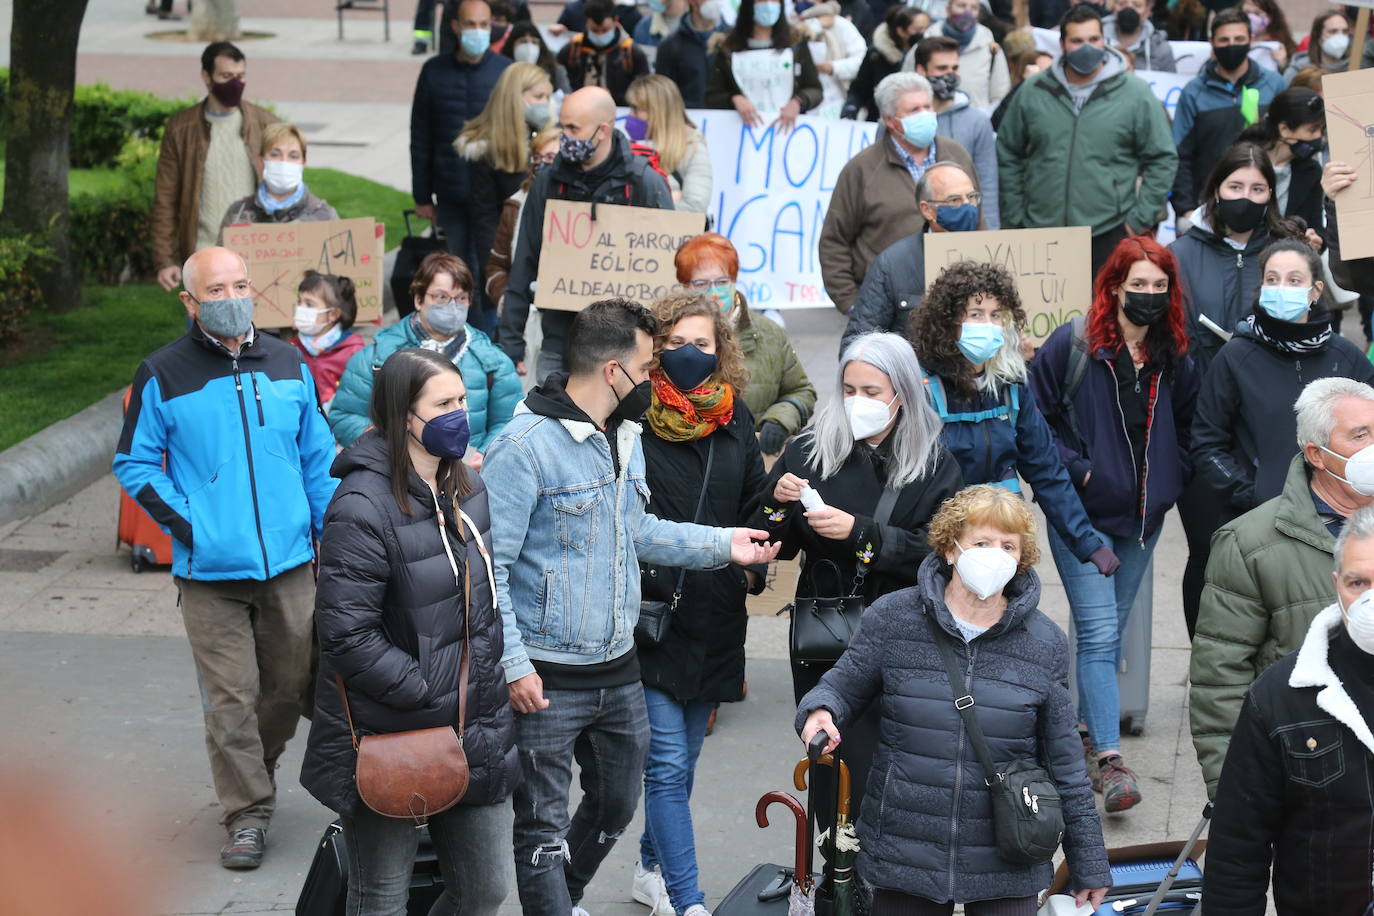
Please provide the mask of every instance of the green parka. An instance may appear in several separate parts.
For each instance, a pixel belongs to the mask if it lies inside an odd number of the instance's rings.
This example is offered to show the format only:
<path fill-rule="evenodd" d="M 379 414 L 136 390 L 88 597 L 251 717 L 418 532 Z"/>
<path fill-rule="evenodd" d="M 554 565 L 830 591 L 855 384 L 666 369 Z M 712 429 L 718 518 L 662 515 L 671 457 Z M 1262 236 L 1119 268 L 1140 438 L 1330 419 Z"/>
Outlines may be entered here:
<path fill-rule="evenodd" d="M 785 330 L 767 317 L 752 313 L 743 294 L 736 292 L 736 306 L 738 316 L 735 331 L 750 376 L 744 394 L 744 399 L 755 419 L 756 430 L 766 421 L 776 422 L 785 429 L 789 437 L 796 434 L 806 423 L 814 410 L 817 394 Z"/>
<path fill-rule="evenodd" d="M 1281 494 L 1218 529 L 1213 538 L 1190 663 L 1190 725 L 1194 744 L 1210 798 L 1214 794 L 1228 745 L 1249 686 L 1268 666 L 1301 646 L 1314 617 L 1334 600 L 1333 562 L 1334 539 L 1317 514 L 1312 498 L 1309 469 L 1301 453 L 1293 458 Z"/>

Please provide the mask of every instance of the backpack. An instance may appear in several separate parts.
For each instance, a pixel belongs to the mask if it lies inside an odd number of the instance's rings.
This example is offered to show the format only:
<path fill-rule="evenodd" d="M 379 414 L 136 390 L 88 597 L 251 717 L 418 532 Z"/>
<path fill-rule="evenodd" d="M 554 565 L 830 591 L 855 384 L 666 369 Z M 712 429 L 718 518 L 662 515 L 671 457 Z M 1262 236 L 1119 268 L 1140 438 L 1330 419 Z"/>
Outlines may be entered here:
<path fill-rule="evenodd" d="M 1089 346 L 1086 338 L 1085 319 L 1083 315 L 1075 315 L 1071 320 L 1071 347 L 1068 354 L 1064 379 L 1060 394 L 1060 407 L 1067 419 L 1071 432 L 1078 444 L 1079 452 L 1083 450 L 1086 444 L 1083 439 L 1077 420 L 1074 398 L 1082 384 L 1090 361 Z"/>

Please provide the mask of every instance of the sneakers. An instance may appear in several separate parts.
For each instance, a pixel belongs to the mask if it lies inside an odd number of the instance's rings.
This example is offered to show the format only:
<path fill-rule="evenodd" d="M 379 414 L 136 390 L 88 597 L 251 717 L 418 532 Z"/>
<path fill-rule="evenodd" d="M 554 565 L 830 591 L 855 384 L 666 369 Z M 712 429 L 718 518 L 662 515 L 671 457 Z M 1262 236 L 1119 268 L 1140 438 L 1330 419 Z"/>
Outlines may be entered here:
<path fill-rule="evenodd" d="M 682 916 L 712 916 L 711 912 L 703 905 L 699 904 L 690 906 Z"/>
<path fill-rule="evenodd" d="M 658 866 L 646 871 L 638 860 L 635 865 L 632 887 L 632 900 L 652 908 L 657 908 L 659 901 L 667 897 L 665 884 Z"/>
<path fill-rule="evenodd" d="M 256 827 L 245 827 L 231 830 L 229 842 L 221 849 L 220 856 L 221 866 L 227 869 L 254 869 L 260 866 L 264 855 L 265 845 L 265 829 Z"/>
<path fill-rule="evenodd" d="M 585 909 L 577 905 L 573 905 L 571 909 L 571 916 L 590 916 L 589 912 Z"/>
<path fill-rule="evenodd" d="M 1085 731 L 1079 731 L 1083 747 L 1086 770 L 1094 793 L 1102 794 L 1102 777 L 1097 756 L 1091 736 Z"/>
<path fill-rule="evenodd" d="M 1110 754 L 1099 762 L 1105 809 L 1108 813 L 1121 812 L 1133 807 L 1142 800 L 1135 773 L 1125 766 L 1119 754 Z"/>

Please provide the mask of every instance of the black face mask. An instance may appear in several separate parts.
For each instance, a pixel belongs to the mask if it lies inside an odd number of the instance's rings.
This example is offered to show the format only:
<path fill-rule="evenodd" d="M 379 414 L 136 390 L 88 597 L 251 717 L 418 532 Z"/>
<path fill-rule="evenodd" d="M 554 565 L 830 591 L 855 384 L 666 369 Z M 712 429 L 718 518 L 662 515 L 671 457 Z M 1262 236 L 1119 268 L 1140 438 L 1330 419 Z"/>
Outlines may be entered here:
<path fill-rule="evenodd" d="M 1269 207 L 1268 202 L 1258 203 L 1245 198 L 1219 199 L 1218 204 L 1218 211 L 1225 228 L 1239 232 L 1247 232 L 1253 230 L 1264 219 Z"/>
<path fill-rule="evenodd" d="M 1321 143 L 1318 141 L 1299 140 L 1290 142 L 1290 150 L 1295 160 L 1302 161 L 1308 160 L 1321 149 Z"/>
<path fill-rule="evenodd" d="M 642 382 L 634 385 L 630 393 L 622 396 L 612 388 L 613 393 L 617 396 L 618 404 L 609 416 L 609 420 L 623 421 L 627 420 L 637 422 L 641 419 L 651 404 L 652 398 L 652 381 L 647 379 Z M 629 379 L 628 373 L 617 363 L 617 369 Z"/>
<path fill-rule="evenodd" d="M 1116 21 L 1118 34 L 1134 35 L 1141 27 L 1141 16 L 1134 8 L 1126 7 L 1116 13 Z"/>
<path fill-rule="evenodd" d="M 1213 52 L 1219 66 L 1226 71 L 1234 71 L 1245 61 L 1250 51 L 1250 43 L 1244 44 L 1233 44 L 1225 46 L 1214 47 Z"/>
<path fill-rule="evenodd" d="M 1139 327 L 1149 327 L 1159 321 L 1168 311 L 1170 301 L 1169 292 L 1157 292 L 1125 291 L 1123 309 L 1127 320 Z"/>

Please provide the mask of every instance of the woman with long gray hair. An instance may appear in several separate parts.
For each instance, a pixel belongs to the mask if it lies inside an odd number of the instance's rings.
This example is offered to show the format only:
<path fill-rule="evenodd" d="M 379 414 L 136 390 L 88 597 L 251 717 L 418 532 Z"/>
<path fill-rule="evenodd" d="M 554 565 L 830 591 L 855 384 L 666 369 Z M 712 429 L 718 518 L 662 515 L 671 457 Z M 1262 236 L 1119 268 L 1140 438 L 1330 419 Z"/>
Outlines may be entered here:
<path fill-rule="evenodd" d="M 771 540 L 783 543 L 779 556 L 788 559 L 804 553 L 797 589 L 799 598 L 862 594 L 866 606 L 889 592 L 915 585 L 917 568 L 928 553 L 927 525 L 943 501 L 961 488 L 963 481 L 956 462 L 941 441 L 940 422 L 924 395 L 921 368 L 909 343 L 894 333 L 868 333 L 853 340 L 841 358 L 835 393 L 817 412 L 811 424 L 787 445 L 771 472 L 761 497 L 758 526 L 768 528 Z M 847 726 L 844 757 L 853 777 L 852 811 L 857 819 L 877 734 L 876 705 Z M 792 660 L 794 692 L 798 700 L 814 687 L 829 668 Z M 824 501 L 824 507 L 807 510 L 800 502 L 803 488 L 808 486 Z"/>

